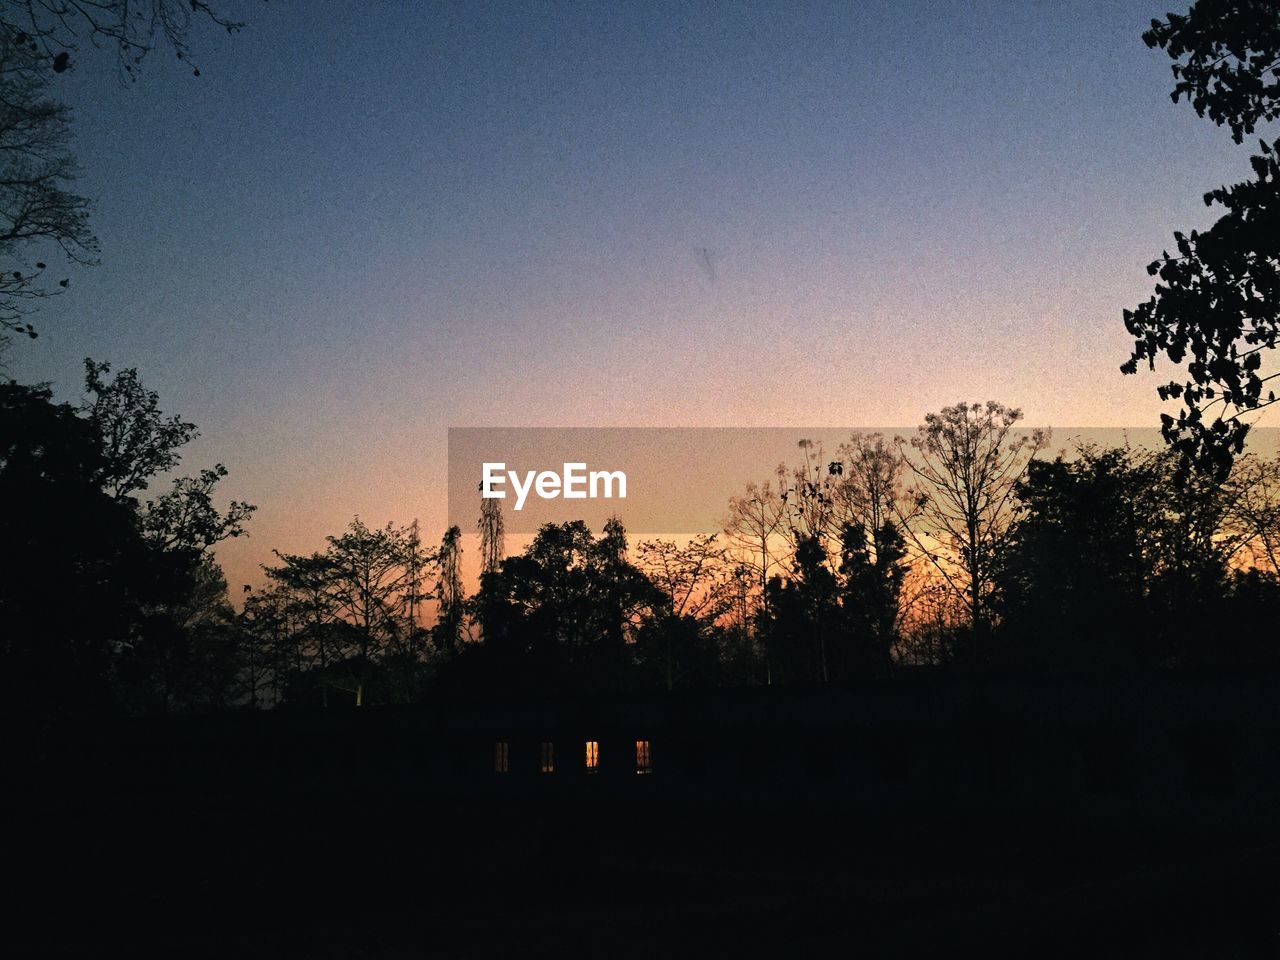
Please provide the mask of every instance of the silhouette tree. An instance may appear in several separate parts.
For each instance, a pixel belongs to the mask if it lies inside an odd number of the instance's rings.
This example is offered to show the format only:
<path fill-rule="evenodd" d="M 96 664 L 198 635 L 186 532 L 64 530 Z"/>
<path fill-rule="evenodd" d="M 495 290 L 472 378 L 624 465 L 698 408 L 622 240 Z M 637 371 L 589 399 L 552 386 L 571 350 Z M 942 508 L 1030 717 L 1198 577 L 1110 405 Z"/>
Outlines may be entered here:
<path fill-rule="evenodd" d="M 86 397 L 82 404 L 83 413 L 100 435 L 106 461 L 100 481 L 118 500 L 145 488 L 151 478 L 171 470 L 180 460 L 179 449 L 198 436 L 195 425 L 183 421 L 177 416 L 165 418 L 159 409 L 159 394 L 144 388 L 135 368 L 125 369 L 110 380 L 104 379 L 111 371 L 110 365 L 86 359 Z"/>
<path fill-rule="evenodd" d="M 972 630 L 967 605 L 936 572 L 928 561 L 911 563 L 907 569 L 900 600 L 900 632 L 893 656 L 894 663 L 918 666 L 947 666 L 962 660 L 971 648 Z"/>
<path fill-rule="evenodd" d="M 887 518 L 868 537 L 867 528 L 860 524 L 846 523 L 841 530 L 840 595 L 843 650 L 838 658 L 838 675 L 851 676 L 862 671 L 883 671 L 890 665 L 893 650 L 898 640 L 902 590 L 907 571 L 905 542 L 896 525 Z"/>
<path fill-rule="evenodd" d="M 838 449 L 840 475 L 833 491 L 835 521 L 841 527 L 849 523 L 861 527 L 874 547 L 875 531 L 883 529 L 893 518 L 909 510 L 903 499 L 902 483 L 903 457 L 898 447 L 879 433 L 854 435 Z"/>
<path fill-rule="evenodd" d="M 899 639 L 903 588 L 907 574 L 906 547 L 897 518 L 912 515 L 912 505 L 905 500 L 902 483 L 903 455 L 896 445 L 879 433 L 854 435 L 838 449 L 842 474 L 834 489 L 834 514 L 840 530 L 840 574 L 843 579 L 842 604 L 847 635 L 849 667 L 882 669 L 889 664 L 891 651 Z"/>
<path fill-rule="evenodd" d="M 37 301 L 69 285 L 64 276 L 54 288 L 45 284 L 46 265 L 39 256 L 60 253 L 73 263 L 88 264 L 95 262 L 99 246 L 89 227 L 90 201 L 71 190 L 76 176 L 76 164 L 70 153 L 69 109 L 48 96 L 49 79 L 31 58 L 29 37 L 6 24 L 0 24 L 0 279 L 0 332 L 18 332 L 34 339 L 37 331 L 27 318 Z"/>
<path fill-rule="evenodd" d="M 1235 609 L 1257 613 L 1268 606 L 1267 587 L 1276 582 L 1274 569 L 1252 565 L 1255 534 L 1249 513 L 1268 495 L 1263 473 L 1241 470 L 1241 476 L 1224 485 L 1205 475 L 1181 476 L 1177 451 L 1084 446 L 1069 458 L 1033 462 L 1017 492 L 1023 510 L 996 578 L 1008 656 L 1013 663 L 1092 668 L 1139 663 L 1185 663 L 1247 648 L 1250 630 L 1231 613 L 1237 586 L 1252 599 Z"/>
<path fill-rule="evenodd" d="M 278 584 L 257 592 L 245 585 L 247 596 L 238 619 L 239 665 L 238 677 L 240 697 L 251 710 L 264 706 L 275 707 L 283 702 L 286 682 L 291 675 L 298 676 L 304 671 L 302 639 L 306 625 L 297 621 L 289 592 Z"/>
<path fill-rule="evenodd" d="M 98 245 L 89 225 L 90 201 L 72 190 L 78 169 L 70 151 L 69 109 L 51 95 L 53 78 L 69 69 L 80 42 L 115 49 L 120 78 L 135 79 L 146 55 L 166 45 L 178 59 L 191 63 L 189 39 L 197 20 L 233 33 L 242 26 L 201 0 L 0 0 L 0 336 L 13 331 L 34 339 L 37 333 L 29 318 L 36 302 L 67 287 L 70 279 L 64 276 L 51 287 L 45 281 L 47 267 L 43 260 L 59 254 L 72 263 L 88 265 L 97 261 Z"/>
<path fill-rule="evenodd" d="M 485 662 L 484 682 L 499 685 L 514 684 L 552 690 L 577 689 L 615 689 L 627 684 L 631 658 L 629 641 L 640 614 L 658 600 L 651 582 L 625 558 L 625 538 L 619 525 L 613 524 L 598 541 L 582 521 L 543 525 L 523 554 L 507 558 L 496 572 L 484 578 L 476 601 L 478 609 L 487 611 L 482 646 L 477 653 Z"/>
<path fill-rule="evenodd" d="M 138 530 L 156 558 L 164 558 L 153 576 L 165 589 L 139 607 L 140 624 L 118 648 L 116 671 L 131 709 L 142 712 L 208 706 L 226 702 L 234 671 L 234 643 L 228 643 L 233 618 L 222 574 L 209 554 L 218 542 L 245 535 L 245 526 L 256 508 L 252 504 L 233 500 L 224 514 L 213 504 L 215 488 L 228 471 L 221 463 L 200 471 L 196 477 L 177 477 L 167 491 L 140 504 L 135 495 L 145 492 L 156 479 L 181 464 L 181 448 L 199 435 L 194 425 L 161 413 L 158 395 L 143 385 L 135 368 L 125 369 L 108 380 L 110 365 L 85 360 L 85 395 L 80 412 L 97 433 L 104 460 L 98 479 L 103 488 L 132 511 Z"/>
<path fill-rule="evenodd" d="M 486 589 L 486 584 L 498 575 L 505 552 L 504 522 L 501 507 L 501 501 L 496 498 L 486 498 L 481 496 L 480 513 L 477 526 L 480 542 L 480 558 L 481 562 L 480 589 L 474 601 L 475 619 L 483 635 L 496 625 L 491 621 L 496 613 L 493 603 L 502 591 L 495 583 L 492 589 Z"/>
<path fill-rule="evenodd" d="M 778 473 L 780 496 L 784 506 L 785 526 L 781 528 L 794 552 L 802 541 L 814 540 L 825 549 L 837 530 L 835 517 L 836 505 L 836 491 L 843 466 L 838 462 L 827 463 L 821 443 L 802 438 L 797 444 L 803 460 L 788 472 L 781 469 Z"/>
<path fill-rule="evenodd" d="M 1178 415 L 1161 415 L 1164 439 L 1190 464 L 1221 479 L 1229 473 L 1232 460 L 1242 452 L 1249 424 L 1241 417 L 1276 402 L 1275 391 L 1266 385 L 1280 374 L 1263 372 L 1263 351 L 1275 349 L 1280 330 L 1280 142 L 1260 142 L 1260 153 L 1251 158 L 1254 178 L 1204 194 L 1205 203 L 1227 212 L 1205 232 L 1174 233 L 1176 255 L 1164 253 L 1146 269 L 1160 279 L 1151 298 L 1123 316 L 1126 329 L 1135 339 L 1132 354 L 1120 369 L 1133 374 L 1144 361 L 1153 370 L 1158 356 L 1186 366 L 1186 379 L 1158 387 L 1161 399 L 1183 401 Z M 1280 117 L 1280 7 L 1271 0 L 1198 0 L 1186 15 L 1169 14 L 1164 21 L 1155 20 L 1143 37 L 1148 46 L 1162 48 L 1175 60 L 1173 102 L 1185 97 L 1199 114 L 1229 128 L 1236 144 L 1259 123 Z"/>
<path fill-rule="evenodd" d="M 407 582 L 407 574 L 404 562 L 408 532 L 391 524 L 381 529 L 370 529 L 357 516 L 342 535 L 327 537 L 326 563 L 327 588 L 335 603 L 336 614 L 350 639 L 352 654 L 348 662 L 350 690 L 357 706 L 363 705 L 366 685 L 381 654 L 403 634 L 404 626 L 397 613 Z"/>
<path fill-rule="evenodd" d="M 239 698 L 241 646 L 234 613 L 228 597 L 226 581 L 219 567 L 207 557 L 186 568 L 168 568 L 168 576 L 161 580 L 167 587 L 161 597 L 141 604 L 139 623 L 116 658 L 113 671 L 123 707 L 134 713 L 190 712 L 226 708 Z"/>
<path fill-rule="evenodd" d="M 1280 455 L 1267 461 L 1248 454 L 1235 463 L 1228 485 L 1233 494 L 1233 509 L 1236 523 L 1240 531 L 1240 551 L 1247 555 L 1240 558 L 1243 565 L 1262 569 L 1272 574 L 1280 573 Z"/>
<path fill-rule="evenodd" d="M 757 625 L 774 680 L 792 683 L 826 682 L 831 679 L 831 647 L 837 638 L 840 625 L 837 578 L 830 568 L 826 548 L 816 537 L 804 537 L 799 541 L 793 557 L 791 575 L 787 577 L 773 576 L 767 586 L 767 602 L 757 615 Z"/>
<path fill-rule="evenodd" d="M 482 497 L 477 529 L 480 539 L 481 575 L 496 573 L 502 561 L 505 549 L 504 522 L 499 499 Z"/>
<path fill-rule="evenodd" d="M 716 642 L 720 639 L 717 622 L 731 607 L 739 584 L 725 548 L 721 547 L 717 534 L 695 535 L 683 544 L 668 540 L 648 540 L 638 544 L 638 565 L 659 593 L 652 617 L 638 636 L 639 653 L 645 660 L 659 664 L 665 689 L 672 690 L 679 678 L 692 679 L 707 683 L 713 679 L 719 658 Z"/>
<path fill-rule="evenodd" d="M 308 555 L 276 554 L 282 563 L 264 570 L 273 584 L 269 598 L 261 601 L 254 620 L 272 634 L 285 622 L 290 630 L 278 660 L 285 675 L 284 698 L 291 702 L 307 702 L 318 694 L 321 705 L 328 707 L 330 690 L 350 692 L 356 707 L 375 700 L 405 702 L 416 698 L 420 691 L 428 631 L 422 626 L 418 610 L 423 598 L 422 584 L 437 558 L 422 549 L 416 523 L 401 527 L 370 528 L 356 517 L 342 534 L 328 537 L 325 551 Z"/>
<path fill-rule="evenodd" d="M 1005 634 L 1011 646 L 1008 654 L 1015 662 L 1065 666 L 1128 664 L 1151 651 L 1141 649 L 1151 630 L 1148 596 L 1157 572 L 1166 508 L 1164 487 L 1155 461 L 1122 448 L 1080 447 L 1075 458 L 1031 463 L 1016 493 L 1026 512 L 1014 530 L 997 575 Z"/>
<path fill-rule="evenodd" d="M 189 63 L 197 77 L 200 71 L 191 61 L 190 35 L 195 23 L 200 20 L 233 34 L 244 25 L 225 16 L 216 5 L 203 0 L 3 0 L 0 4 L 0 30 L 9 36 L 32 67 L 58 74 L 68 69 L 80 42 L 86 38 L 93 46 L 114 49 L 121 79 L 135 80 L 144 59 L 162 44 L 168 46 L 179 60 Z"/>
<path fill-rule="evenodd" d="M 329 691 L 333 681 L 333 667 L 344 657 L 343 640 L 339 627 L 338 602 L 330 589 L 331 563 L 327 554 L 295 555 L 282 554 L 277 551 L 275 555 L 282 562 L 277 566 L 263 568 L 278 595 L 282 611 L 281 619 L 292 626 L 288 635 L 289 653 L 282 658 L 286 673 L 294 684 L 293 699 L 307 699 L 307 693 L 303 688 L 315 681 L 322 706 L 329 707 Z M 265 621 L 265 625 L 274 633 L 280 621 Z"/>
<path fill-rule="evenodd" d="M 135 620 L 139 597 L 146 594 L 149 552 L 136 526 L 131 506 L 109 495 L 99 482 L 106 462 L 97 432 L 70 404 L 54 402 L 48 386 L 30 386 L 0 382 L 0 542 L 0 621 L 4 626 L 0 653 L 3 657 L 4 704 L 16 714 L 60 714 L 77 709 L 106 709 L 111 700 L 109 664 L 119 644 L 125 641 Z"/>
<path fill-rule="evenodd" d="M 220 539 L 241 535 L 253 506 L 235 502 L 225 515 L 212 506 L 212 488 L 225 469 L 206 470 L 196 479 L 178 479 L 171 491 L 141 505 L 134 495 L 180 461 L 179 447 L 195 434 L 193 426 L 160 415 L 154 394 L 142 388 L 132 370 L 108 384 L 99 376 L 106 368 L 89 362 L 86 386 L 89 396 L 79 408 L 53 401 L 49 388 L 4 384 L 0 416 L 0 485 L 6 507 L 0 520 L 5 543 L 0 615 L 6 631 L 5 666 L 23 687 L 9 701 L 37 711 L 122 707 L 137 711 L 214 706 L 228 702 L 235 655 L 225 581 L 208 553 Z"/>
<path fill-rule="evenodd" d="M 436 648 L 448 657 L 457 653 L 462 641 L 462 630 L 465 607 L 465 597 L 461 576 L 461 530 L 456 526 L 451 526 L 444 535 L 439 553 L 439 577 L 436 589 L 436 596 L 438 603 L 438 619 L 433 631 L 433 637 Z"/>
<path fill-rule="evenodd" d="M 731 498 L 725 532 L 729 550 L 743 571 L 742 581 L 749 581 L 752 589 L 743 593 L 744 622 L 756 623 L 762 615 L 766 617 L 770 594 L 768 588 L 769 581 L 784 568 L 781 558 L 784 554 L 786 522 L 786 505 L 772 480 L 765 480 L 762 484 L 748 483 L 744 494 Z M 772 666 L 764 649 L 766 682 L 772 682 Z M 777 470 L 779 487 L 784 486 L 785 467 L 780 465 Z"/>
<path fill-rule="evenodd" d="M 213 505 L 212 495 L 217 482 L 227 475 L 227 469 L 220 463 L 211 468 L 203 469 L 196 478 L 185 477 L 175 480 L 171 489 L 154 500 L 149 500 L 142 511 L 140 520 L 144 534 L 156 545 L 167 551 L 182 551 L 203 556 L 217 543 L 245 535 L 245 525 L 256 509 L 254 505 L 241 501 L 232 501 L 224 514 Z"/>
<path fill-rule="evenodd" d="M 82 414 L 97 432 L 104 459 L 98 482 L 117 500 L 135 503 L 133 495 L 145 490 L 155 478 L 174 469 L 181 461 L 181 448 L 199 435 L 194 424 L 183 422 L 178 416 L 165 417 L 159 408 L 159 395 L 143 386 L 136 369 L 128 368 L 106 381 L 111 366 L 86 359 L 86 396 L 81 406 Z M 203 558 L 216 543 L 245 534 L 245 524 L 256 508 L 247 502 L 232 501 L 225 515 L 213 507 L 213 489 L 228 472 L 221 463 L 194 476 L 175 479 L 170 490 L 138 508 L 140 525 L 145 537 L 162 550 Z"/>
<path fill-rule="evenodd" d="M 967 609 L 973 637 L 980 646 L 989 634 L 994 576 L 1018 512 L 1015 490 L 1035 455 L 1048 444 L 1048 432 L 1015 433 L 1014 427 L 1023 414 L 991 400 L 984 404 L 960 404 L 929 415 L 909 444 L 915 455 L 906 455 L 904 439 L 897 440 L 913 482 L 908 491 L 912 510 L 899 512 L 897 517 L 908 540 Z"/>
<path fill-rule="evenodd" d="M 604 647 L 611 651 L 620 651 L 623 644 L 633 639 L 637 610 L 643 603 L 652 601 L 651 585 L 628 559 L 628 546 L 624 526 L 615 515 L 607 520 L 600 536 L 594 545 L 594 558 L 601 575 L 596 581 L 601 589 L 597 600 L 604 623 Z M 643 601 L 637 603 L 637 586 Z"/>

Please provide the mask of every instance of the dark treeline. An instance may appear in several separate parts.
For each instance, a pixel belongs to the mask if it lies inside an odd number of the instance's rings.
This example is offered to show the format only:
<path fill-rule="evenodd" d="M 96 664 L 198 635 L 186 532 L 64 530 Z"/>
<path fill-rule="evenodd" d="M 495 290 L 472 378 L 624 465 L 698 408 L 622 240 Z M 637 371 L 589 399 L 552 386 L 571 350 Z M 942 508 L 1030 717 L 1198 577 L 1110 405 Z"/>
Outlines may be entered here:
<path fill-rule="evenodd" d="M 462 530 L 426 541 L 417 524 L 369 526 L 358 518 L 311 555 L 278 555 L 237 613 L 212 552 L 217 543 L 244 534 L 251 504 L 214 505 L 221 464 L 171 481 L 195 426 L 165 414 L 135 374 L 88 361 L 82 403 L 58 403 L 46 386 L 0 385 L 1 619 L 7 703 L 42 715 L 320 707 L 417 702 L 440 696 L 670 689 L 729 685 L 838 683 L 888 674 L 904 664 L 949 669 L 1104 670 L 1277 662 L 1273 625 L 1280 611 L 1280 461 L 1242 455 L 1225 481 L 1183 471 L 1176 451 L 1082 445 L 1052 453 L 1047 433 L 1019 429 L 1020 412 L 995 403 L 960 404 L 929 415 L 911 438 L 856 434 L 832 452 L 800 440 L 798 461 L 730 500 L 723 530 L 677 540 L 630 540 L 616 519 L 596 535 L 581 522 L 546 525 L 521 552 L 507 555 L 497 501 L 483 501 L 477 526 L 482 573 L 470 596 L 462 575 Z"/>
<path fill-rule="evenodd" d="M 116 709 L 132 712 L 154 712 L 198 705 L 217 706 L 237 702 L 237 619 L 228 600 L 226 583 L 210 552 L 215 543 L 241 534 L 254 507 L 233 501 L 224 512 L 213 507 L 215 488 L 227 470 L 220 464 L 172 481 L 167 488 L 154 493 L 157 478 L 178 466 L 182 447 L 197 435 L 194 425 L 160 413 L 157 394 L 144 388 L 133 369 L 112 376 L 109 366 L 86 361 L 86 395 L 80 406 L 55 402 L 48 386 L 0 385 L 0 589 L 4 697 L 8 705 L 34 716 Z"/>

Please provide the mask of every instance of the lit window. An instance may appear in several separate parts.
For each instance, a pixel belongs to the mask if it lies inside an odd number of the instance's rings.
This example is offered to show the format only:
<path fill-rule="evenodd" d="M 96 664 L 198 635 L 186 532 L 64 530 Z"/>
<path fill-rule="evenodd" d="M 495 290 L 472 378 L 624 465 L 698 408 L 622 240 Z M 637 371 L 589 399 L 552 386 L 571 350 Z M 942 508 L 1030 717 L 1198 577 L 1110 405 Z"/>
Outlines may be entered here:
<path fill-rule="evenodd" d="M 498 773 L 504 773 L 508 772 L 509 766 L 509 744 L 505 741 L 500 741 L 495 744 L 494 771 Z"/>
<path fill-rule="evenodd" d="M 544 774 L 549 774 L 554 772 L 554 744 L 551 742 L 542 742 L 540 753 L 540 771 Z"/>
<path fill-rule="evenodd" d="M 652 772 L 652 763 L 650 743 L 648 740 L 636 740 L 636 770 L 637 774 L 647 774 Z"/>
<path fill-rule="evenodd" d="M 597 772 L 599 763 L 599 749 L 597 741 L 587 741 L 585 745 L 585 763 L 587 772 Z"/>

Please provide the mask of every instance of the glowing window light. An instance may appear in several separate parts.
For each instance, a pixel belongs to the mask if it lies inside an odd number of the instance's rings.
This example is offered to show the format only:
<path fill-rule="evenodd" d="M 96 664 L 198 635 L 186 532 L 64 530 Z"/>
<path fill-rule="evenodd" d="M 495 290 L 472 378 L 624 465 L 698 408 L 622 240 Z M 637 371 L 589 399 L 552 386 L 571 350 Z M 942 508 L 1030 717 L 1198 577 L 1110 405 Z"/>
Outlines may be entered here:
<path fill-rule="evenodd" d="M 586 741 L 585 746 L 585 764 L 587 772 L 597 772 L 599 764 L 599 746 L 597 741 Z"/>
<path fill-rule="evenodd" d="M 636 770 L 637 774 L 647 774 L 652 772 L 652 761 L 650 741 L 646 740 L 636 740 Z"/>

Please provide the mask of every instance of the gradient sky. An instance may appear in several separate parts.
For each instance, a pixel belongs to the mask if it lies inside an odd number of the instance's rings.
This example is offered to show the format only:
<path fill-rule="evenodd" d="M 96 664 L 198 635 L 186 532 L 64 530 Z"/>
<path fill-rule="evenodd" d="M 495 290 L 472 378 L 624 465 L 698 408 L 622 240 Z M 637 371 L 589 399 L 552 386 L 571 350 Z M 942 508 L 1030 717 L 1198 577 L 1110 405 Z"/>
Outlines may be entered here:
<path fill-rule="evenodd" d="M 203 75 L 156 56 L 135 86 L 113 84 L 110 61 L 89 56 L 59 90 L 74 107 L 82 191 L 94 198 L 103 264 L 74 273 L 70 292 L 41 311 L 39 341 L 14 346 L 8 365 L 21 381 L 46 379 L 73 397 L 85 356 L 138 367 L 165 407 L 201 425 L 184 466 L 222 461 L 232 470 L 223 493 L 260 504 L 249 538 L 221 550 L 231 585 L 249 581 L 273 548 L 309 552 L 358 513 L 371 525 L 420 517 L 432 539 L 443 529 L 446 428 L 451 425 L 745 425 L 917 423 L 924 412 L 964 399 L 994 398 L 1024 408 L 1031 424 L 1153 425 L 1155 377 L 1119 375 L 1128 346 L 1119 315 L 1150 292 L 1144 265 L 1170 243 L 1170 231 L 1209 223 L 1201 193 L 1247 174 L 1247 150 L 1170 98 L 1169 60 L 1139 39 L 1169 0 L 652 4 L 273 3 L 225 4 L 251 23 L 235 38 L 204 31 L 193 42 Z"/>

